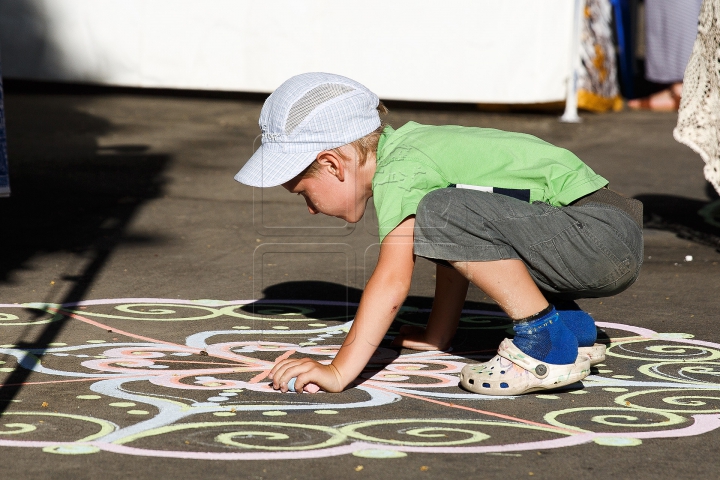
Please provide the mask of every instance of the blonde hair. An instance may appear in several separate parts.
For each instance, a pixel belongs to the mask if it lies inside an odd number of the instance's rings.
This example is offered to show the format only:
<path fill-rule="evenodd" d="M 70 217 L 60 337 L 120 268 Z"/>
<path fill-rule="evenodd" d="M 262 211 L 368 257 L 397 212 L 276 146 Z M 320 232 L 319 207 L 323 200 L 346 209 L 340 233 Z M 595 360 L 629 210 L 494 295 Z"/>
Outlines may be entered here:
<path fill-rule="evenodd" d="M 384 129 L 389 125 L 381 120 L 381 125 L 374 131 L 348 144 L 346 144 L 354 148 L 358 156 L 358 166 L 362 166 L 366 163 L 368 155 L 377 151 L 379 140 Z M 303 178 L 311 177 L 318 174 L 320 169 L 320 165 L 316 160 L 301 174 Z M 344 146 L 330 150 L 346 161 L 352 160 L 345 154 L 341 150 Z M 382 102 L 378 102 L 377 111 L 381 117 L 386 115 L 389 111 Z"/>

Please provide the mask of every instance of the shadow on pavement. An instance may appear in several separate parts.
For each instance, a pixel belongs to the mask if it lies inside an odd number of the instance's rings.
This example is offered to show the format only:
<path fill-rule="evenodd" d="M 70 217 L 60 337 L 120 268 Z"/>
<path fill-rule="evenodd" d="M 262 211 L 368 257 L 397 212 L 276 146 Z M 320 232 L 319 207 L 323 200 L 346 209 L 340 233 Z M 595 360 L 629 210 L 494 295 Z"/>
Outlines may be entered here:
<path fill-rule="evenodd" d="M 360 300 L 362 290 L 335 283 L 319 281 L 293 281 L 272 285 L 263 290 L 264 297 L 256 302 L 241 308 L 251 314 L 263 314 L 263 309 L 273 302 L 279 300 L 316 301 L 318 306 L 325 302 L 334 304 L 334 308 L 316 308 L 313 312 L 304 313 L 305 317 L 320 320 L 349 320 L 354 317 L 357 304 Z M 495 314 L 502 314 L 497 305 L 483 302 L 466 301 L 464 305 L 465 314 L 452 344 L 452 354 L 470 358 L 491 357 L 497 349 L 501 341 L 509 335 L 508 327 L 511 333 L 511 321 L 507 318 Z M 388 335 L 395 336 L 402 325 L 426 325 L 433 298 L 421 296 L 408 296 L 400 312 L 388 330 Z M 383 370 L 398 358 L 402 349 L 391 345 L 391 340 L 387 339 L 381 342 L 382 349 L 372 358 L 361 376 L 354 383 L 359 384 L 374 373 Z M 481 314 L 467 313 L 467 311 L 481 311 L 489 313 Z"/>
<path fill-rule="evenodd" d="M 452 342 L 451 354 L 470 359 L 484 361 L 488 360 L 494 356 L 502 340 L 513 336 L 512 323 L 509 318 L 502 316 L 502 312 L 497 305 L 483 302 L 466 301 L 463 308 L 464 312 L 459 328 Z M 264 298 L 255 303 L 244 306 L 242 310 L 255 314 L 263 314 L 263 309 L 273 302 L 281 300 L 316 301 L 318 305 L 327 302 L 336 303 L 336 308 L 346 311 L 344 318 L 351 319 L 362 294 L 362 290 L 335 283 L 318 281 L 292 281 L 270 286 L 263 290 Z M 402 309 L 390 327 L 388 335 L 395 336 L 402 325 L 426 325 L 433 299 L 432 297 L 409 296 L 404 303 Z M 391 345 L 391 340 L 387 339 L 380 344 L 381 349 L 372 358 L 353 385 L 359 385 L 376 373 L 384 370 L 399 357 L 402 349 Z M 337 309 L 318 309 L 309 313 L 305 313 L 305 317 L 320 320 L 338 320 Z M 610 343 L 610 337 L 603 331 L 598 328 L 598 341 L 602 343 Z M 582 389 L 582 384 L 578 383 L 566 387 L 573 390 Z M 592 373 L 597 375 L 598 369 L 593 366 Z"/>
<path fill-rule="evenodd" d="M 679 237 L 701 244 L 711 246 L 720 252 L 720 201 L 714 191 L 710 189 L 708 193 L 712 200 L 704 201 L 671 195 L 653 194 L 639 195 L 635 197 L 643 203 L 644 209 L 644 228 L 669 231 L 674 233 Z"/>
<path fill-rule="evenodd" d="M 454 353 L 461 355 L 465 349 L 495 351 L 503 339 L 512 335 L 511 322 L 496 304 L 483 302 L 465 301 L 463 319 L 453 342 Z M 332 302 L 339 306 L 345 306 L 348 320 L 354 316 L 357 304 L 360 300 L 362 290 L 335 283 L 319 281 L 293 281 L 272 285 L 263 290 L 264 297 L 257 302 L 242 307 L 241 309 L 254 314 L 263 312 L 255 311 L 277 300 L 317 301 L 319 305 L 323 302 Z M 389 334 L 394 335 L 402 325 L 409 324 L 425 326 L 433 301 L 433 297 L 417 296 L 408 296 L 400 313 L 389 329 Z M 319 310 L 305 315 L 309 318 L 324 320 L 338 312 L 327 312 Z M 609 336 L 604 332 L 598 329 L 598 338 L 600 342 L 609 343 Z"/>
<path fill-rule="evenodd" d="M 264 298 L 260 299 L 260 303 L 275 300 L 311 300 L 341 302 L 357 304 L 360 300 L 363 290 L 336 283 L 320 281 L 292 281 L 280 283 L 266 287 L 263 291 Z M 432 297 L 409 295 L 403 305 L 407 309 L 431 309 L 433 301 Z M 497 305 L 490 303 L 467 301 L 463 308 L 467 310 L 482 310 L 496 312 L 502 312 Z M 249 311 L 258 303 L 254 303 L 243 307 Z"/>
<path fill-rule="evenodd" d="M 81 96 L 53 96 L 51 102 L 43 92 L 15 93 L 10 89 L 6 93 L 6 116 L 13 191 L 12 197 L 0 201 L 0 216 L 3 233 L 0 238 L 0 283 L 14 284 L 14 275 L 33 268 L 33 259 L 52 253 L 68 253 L 72 259 L 65 270 L 63 283 L 68 286 L 61 298 L 45 298 L 46 303 L 68 303 L 82 300 L 114 250 L 121 243 L 159 241 L 155 239 L 126 235 L 125 231 L 136 212 L 147 201 L 160 195 L 163 183 L 162 174 L 169 160 L 167 155 L 148 153 L 145 145 L 121 145 L 98 147 L 97 138 L 114 129 L 106 120 L 84 112 L 79 108 L 86 100 Z M 15 348 L 34 351 L 26 360 L 35 356 L 34 363 L 41 360 L 45 350 L 63 330 L 67 317 L 48 324 L 38 331 L 38 327 L 27 326 Z M 19 391 L 32 370 L 27 366 L 14 371 L 0 388 L 0 415 Z M 33 316 L 43 315 L 32 309 Z"/>

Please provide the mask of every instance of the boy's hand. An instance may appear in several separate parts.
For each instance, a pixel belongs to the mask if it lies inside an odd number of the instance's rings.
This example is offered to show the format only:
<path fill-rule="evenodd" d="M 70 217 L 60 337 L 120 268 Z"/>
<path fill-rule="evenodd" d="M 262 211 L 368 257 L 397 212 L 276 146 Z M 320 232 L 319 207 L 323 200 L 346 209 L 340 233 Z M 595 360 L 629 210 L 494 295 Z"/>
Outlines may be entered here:
<path fill-rule="evenodd" d="M 447 350 L 451 344 L 450 340 L 443 341 L 438 338 L 430 338 L 426 328 L 418 326 L 408 325 L 403 325 L 400 329 L 399 333 L 392 342 L 392 345 L 409 349 L 423 351 Z"/>
<path fill-rule="evenodd" d="M 312 383 L 317 385 L 327 392 L 340 392 L 344 389 L 344 384 L 337 369 L 332 365 L 324 365 L 308 358 L 303 359 L 287 359 L 280 362 L 275 365 L 268 375 L 271 380 L 274 389 L 279 389 L 284 393 L 288 391 L 288 382 L 295 377 L 295 391 L 302 394 L 305 384 Z"/>
<path fill-rule="evenodd" d="M 413 250 L 413 238 L 414 216 L 407 218 L 385 237 L 381 245 L 378 263 L 363 293 L 355 318 L 341 347 L 330 365 L 324 365 L 310 359 L 289 359 L 281 361 L 274 366 L 269 375 L 273 382 L 273 387 L 284 392 L 288 391 L 288 382 L 295 377 L 295 392 L 301 392 L 307 383 L 313 383 L 328 392 L 340 392 L 360 374 L 382 341 L 389 327 L 403 303 L 409 290 L 415 261 Z"/>

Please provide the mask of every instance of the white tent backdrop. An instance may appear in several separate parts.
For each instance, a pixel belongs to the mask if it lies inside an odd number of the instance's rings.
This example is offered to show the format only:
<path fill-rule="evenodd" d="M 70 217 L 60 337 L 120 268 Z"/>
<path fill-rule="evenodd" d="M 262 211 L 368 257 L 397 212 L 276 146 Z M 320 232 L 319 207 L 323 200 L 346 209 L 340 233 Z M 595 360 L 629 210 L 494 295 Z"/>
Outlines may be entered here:
<path fill-rule="evenodd" d="M 571 65 L 574 0 L 367 0 L 360 2 L 319 0 L 0 0 L 0 45 L 5 78 L 82 82 L 105 85 L 260 92 L 270 92 L 290 76 L 307 71 L 323 71 L 343 74 L 364 83 L 382 98 L 423 101 L 499 103 L 529 103 L 565 100 Z"/>

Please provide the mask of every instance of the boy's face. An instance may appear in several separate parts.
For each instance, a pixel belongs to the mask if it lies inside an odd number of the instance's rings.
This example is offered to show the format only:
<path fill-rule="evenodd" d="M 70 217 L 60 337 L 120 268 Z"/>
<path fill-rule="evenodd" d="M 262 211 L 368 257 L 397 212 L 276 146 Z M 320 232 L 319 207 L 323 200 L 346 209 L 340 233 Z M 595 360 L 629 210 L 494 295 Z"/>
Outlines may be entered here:
<path fill-rule="evenodd" d="M 372 196 L 371 182 L 374 171 L 374 162 L 369 159 L 363 167 L 357 167 L 356 154 L 352 148 L 353 152 L 345 151 L 352 160 L 346 161 L 331 151 L 321 152 L 318 156 L 319 169 L 314 175 L 306 177 L 300 175 L 282 185 L 290 192 L 301 195 L 304 199 L 311 214 L 316 214 L 320 213 L 342 219 L 350 223 L 356 223 L 361 219 L 364 213 L 368 199 Z"/>

